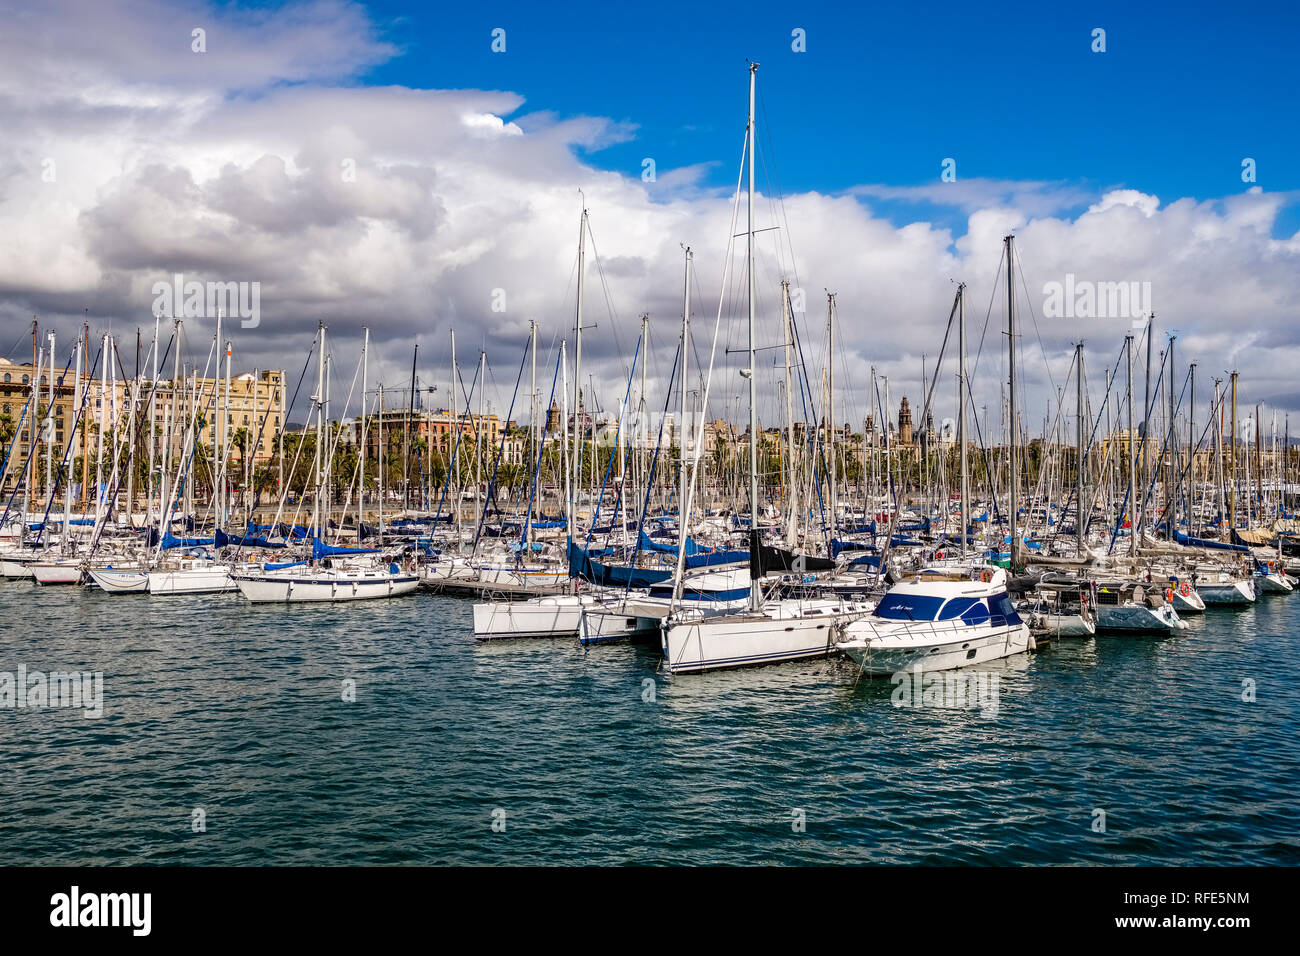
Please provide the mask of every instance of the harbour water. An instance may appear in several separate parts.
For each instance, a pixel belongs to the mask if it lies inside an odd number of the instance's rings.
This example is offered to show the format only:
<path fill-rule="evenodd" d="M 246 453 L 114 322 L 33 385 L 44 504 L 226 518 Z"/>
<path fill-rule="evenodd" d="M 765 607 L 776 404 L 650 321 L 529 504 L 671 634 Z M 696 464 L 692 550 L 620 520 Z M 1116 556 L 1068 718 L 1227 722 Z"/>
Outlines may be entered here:
<path fill-rule="evenodd" d="M 661 672 L 657 645 L 580 647 L 573 639 L 474 643 L 469 600 L 421 593 L 400 599 L 329 606 L 250 606 L 236 595 L 167 599 L 9 583 L 0 585 L 0 671 L 103 671 L 103 716 L 89 719 L 79 709 L 0 708 L 0 861 L 7 864 L 1190 864 L 1299 864 L 1300 726 L 1300 597 L 1264 598 L 1247 610 L 1210 612 L 1177 637 L 1069 640 L 983 669 L 998 674 L 996 709 L 898 708 L 890 679 L 859 680 L 850 664 L 826 661 L 672 678 Z"/>

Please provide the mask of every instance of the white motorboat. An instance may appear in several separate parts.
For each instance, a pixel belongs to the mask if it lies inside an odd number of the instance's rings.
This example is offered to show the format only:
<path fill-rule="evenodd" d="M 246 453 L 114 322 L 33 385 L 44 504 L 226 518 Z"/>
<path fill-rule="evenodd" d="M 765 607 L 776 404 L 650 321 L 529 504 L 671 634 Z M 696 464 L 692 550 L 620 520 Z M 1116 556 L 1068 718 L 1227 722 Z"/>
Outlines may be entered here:
<path fill-rule="evenodd" d="M 1034 641 L 1027 624 L 1021 619 L 1006 591 L 1007 573 L 999 567 L 973 567 L 970 573 L 920 574 L 889 589 L 872 614 L 846 625 L 836 646 L 869 674 L 893 674 L 906 669 L 933 671 L 976 665 L 1033 649 Z"/>

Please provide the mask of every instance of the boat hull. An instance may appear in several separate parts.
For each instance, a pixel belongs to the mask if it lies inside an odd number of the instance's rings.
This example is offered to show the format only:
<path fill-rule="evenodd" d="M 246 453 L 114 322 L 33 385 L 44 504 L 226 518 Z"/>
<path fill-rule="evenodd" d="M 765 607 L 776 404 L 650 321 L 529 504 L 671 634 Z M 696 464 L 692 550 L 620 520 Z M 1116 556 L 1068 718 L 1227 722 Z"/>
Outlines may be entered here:
<path fill-rule="evenodd" d="M 555 638 L 574 637 L 578 635 L 584 611 L 595 604 L 594 599 L 583 596 L 560 595 L 515 602 L 486 602 L 475 604 L 473 610 L 475 640 L 522 638 Z"/>
<path fill-rule="evenodd" d="M 832 656 L 837 653 L 835 641 L 836 624 L 868 614 L 874 605 L 840 605 L 836 608 L 801 609 L 796 615 L 756 613 L 696 616 L 679 621 L 665 620 L 661 627 L 661 643 L 669 672 L 674 674 L 695 673 Z"/>
<path fill-rule="evenodd" d="M 38 584 L 47 586 L 52 585 L 73 585 L 80 582 L 82 575 L 82 567 L 80 562 L 33 562 L 29 567 L 30 572 Z"/>
<path fill-rule="evenodd" d="M 155 595 L 218 593 L 234 590 L 235 585 L 230 576 L 230 568 L 226 566 L 214 566 L 206 568 L 149 572 L 148 592 Z"/>
<path fill-rule="evenodd" d="M 1097 608 L 1097 630 L 1103 633 L 1167 633 L 1183 629 L 1187 625 L 1179 619 L 1172 606 L 1166 605 L 1158 609 L 1148 607 L 1141 605 L 1102 605 Z"/>
<path fill-rule="evenodd" d="M 1242 606 L 1252 604 L 1256 599 L 1254 584 L 1248 581 L 1236 581 L 1226 584 L 1209 584 L 1199 583 L 1196 589 L 1201 596 L 1207 606 Z"/>
<path fill-rule="evenodd" d="M 88 568 L 87 572 L 95 584 L 106 593 L 144 593 L 148 592 L 149 578 L 148 572 L 142 569 Z"/>
<path fill-rule="evenodd" d="M 242 596 L 252 603 L 325 603 L 392 598 L 413 592 L 418 588 L 420 579 L 417 575 L 396 575 L 341 577 L 281 576 L 269 574 L 265 575 L 241 575 L 234 580 Z"/>
<path fill-rule="evenodd" d="M 904 638 L 891 635 L 871 636 L 869 624 L 850 627 L 846 633 L 847 640 L 839 645 L 839 649 L 855 662 L 864 673 L 875 675 L 891 675 L 905 670 L 938 671 L 974 666 L 1029 651 L 1033 646 L 1030 628 L 1021 622 L 996 626 L 954 626 L 947 628 L 937 626 Z"/>
<path fill-rule="evenodd" d="M 1096 625 L 1093 620 L 1085 618 L 1078 614 L 1061 614 L 1042 613 L 1035 614 L 1032 630 L 1046 637 L 1092 637 L 1096 631 Z"/>

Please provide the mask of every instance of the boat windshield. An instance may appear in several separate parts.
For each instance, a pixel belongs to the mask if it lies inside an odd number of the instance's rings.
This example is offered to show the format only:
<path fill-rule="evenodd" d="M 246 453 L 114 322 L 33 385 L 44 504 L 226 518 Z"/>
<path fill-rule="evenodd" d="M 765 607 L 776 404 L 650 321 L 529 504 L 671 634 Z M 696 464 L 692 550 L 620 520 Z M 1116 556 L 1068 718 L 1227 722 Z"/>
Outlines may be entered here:
<path fill-rule="evenodd" d="M 947 602 L 938 616 L 938 620 L 949 620 L 959 617 L 967 624 L 976 624 L 988 622 L 990 616 L 988 609 L 982 600 L 977 598 L 953 598 Z"/>
<path fill-rule="evenodd" d="M 881 600 L 874 613 L 876 617 L 895 620 L 932 621 L 936 618 L 937 613 L 944 602 L 943 598 L 922 595 L 887 593 Z"/>

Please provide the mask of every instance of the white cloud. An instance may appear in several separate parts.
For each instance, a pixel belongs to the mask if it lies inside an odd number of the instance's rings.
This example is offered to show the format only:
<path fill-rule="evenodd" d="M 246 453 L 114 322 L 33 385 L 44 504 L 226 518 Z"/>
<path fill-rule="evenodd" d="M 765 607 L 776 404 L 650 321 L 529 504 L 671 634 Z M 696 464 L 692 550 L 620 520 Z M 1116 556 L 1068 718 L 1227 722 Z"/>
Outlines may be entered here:
<path fill-rule="evenodd" d="M 448 328 L 456 327 L 463 365 L 485 346 L 498 367 L 494 398 L 504 412 L 530 319 L 538 319 L 546 348 L 572 326 L 579 187 L 586 197 L 606 286 L 595 269 L 588 276 L 586 363 L 613 408 L 643 311 L 651 313 L 657 350 L 651 374 L 666 379 L 680 316 L 682 242 L 694 247 L 697 267 L 696 342 L 706 351 L 731 224 L 731 198 L 704 187 L 705 166 L 658 170 L 656 182 L 596 169 L 583 155 L 638 135 L 633 123 L 524 110 L 519 92 L 348 86 L 359 70 L 392 54 L 354 4 L 309 2 L 281 16 L 201 6 L 65 4 L 50 18 L 15 18 L 0 43 L 0 311 L 10 343 L 33 312 L 70 333 L 84 312 L 123 331 L 150 324 L 151 283 L 174 275 L 262 282 L 262 328 L 236 334 L 236 351 L 246 367 L 300 366 L 318 320 L 329 323 L 341 368 L 369 325 L 378 366 L 371 379 L 405 384 L 413 341 L 420 340 L 422 378 L 443 380 Z M 1277 241 L 1270 236 L 1286 197 L 1254 189 L 1224 201 L 1161 200 L 1133 188 L 1097 192 L 1076 184 L 971 180 L 925 187 L 862 186 L 838 192 L 788 196 L 771 231 L 758 242 L 762 345 L 779 341 L 778 281 L 785 276 L 805 291 L 805 354 L 814 367 L 823 351 L 824 288 L 839 293 L 839 418 L 862 417 L 871 365 L 890 376 L 894 403 L 906 391 L 919 406 L 922 352 L 931 374 L 957 279 L 969 283 L 972 356 L 984 334 L 979 390 L 996 407 L 1001 349 L 998 263 L 1003 235 L 1016 231 L 1032 312 L 1022 329 L 1029 402 L 1041 408 L 1049 380 L 1040 337 L 1059 380 L 1070 341 L 1087 339 L 1091 367 L 1110 366 L 1130 325 L 1121 319 L 1069 323 L 1042 318 L 1042 285 L 1071 274 L 1090 281 L 1150 281 L 1160 329 L 1179 329 L 1179 357 L 1243 369 L 1246 394 L 1300 404 L 1293 386 L 1300 237 Z M 922 220 L 899 227 L 872 212 L 874 200 L 939 204 L 965 213 L 964 235 Z M 734 354 L 714 390 L 717 414 L 741 415 Z M 726 299 L 724 345 L 744 345 L 735 290 Z M 207 57 L 189 52 L 190 28 L 209 23 Z M 85 27 L 71 42 L 54 26 L 60 18 Z M 764 417 L 777 416 L 775 388 L 765 388 Z M 506 312 L 492 311 L 496 289 L 506 292 Z M 41 179 L 47 160 L 58 170 L 53 182 Z M 948 370 L 940 386 L 951 404 Z"/>

